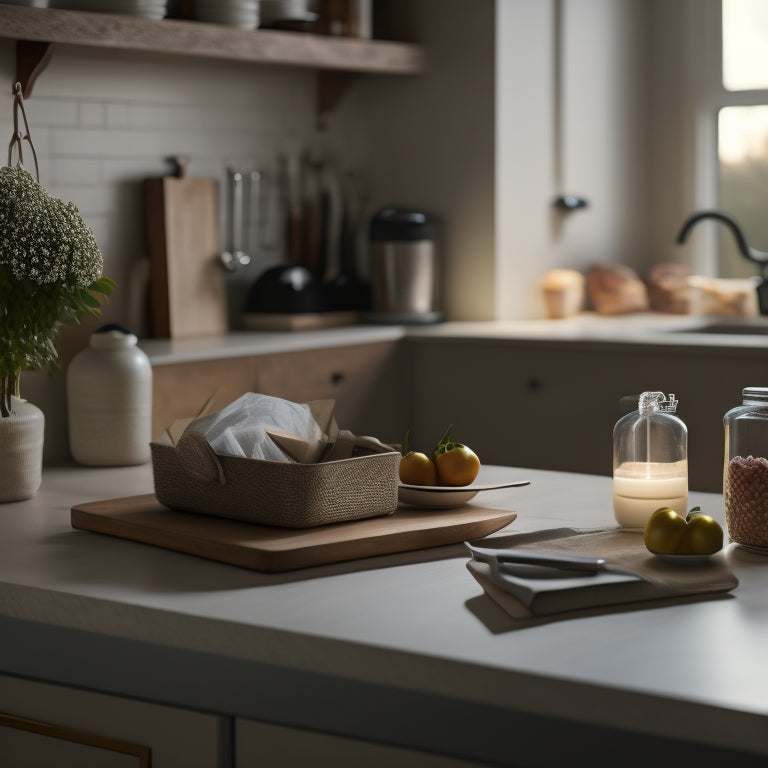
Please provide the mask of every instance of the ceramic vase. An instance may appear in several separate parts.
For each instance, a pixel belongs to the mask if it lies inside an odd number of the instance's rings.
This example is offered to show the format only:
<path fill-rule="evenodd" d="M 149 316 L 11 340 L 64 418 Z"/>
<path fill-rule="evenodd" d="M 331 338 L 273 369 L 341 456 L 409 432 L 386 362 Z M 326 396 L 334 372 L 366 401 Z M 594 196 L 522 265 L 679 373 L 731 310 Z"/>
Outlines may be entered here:
<path fill-rule="evenodd" d="M 92 334 L 89 346 L 74 357 L 67 372 L 67 391 L 70 451 L 76 463 L 87 466 L 125 466 L 149 463 L 152 420 L 152 369 L 146 354 L 137 347 L 137 337 L 126 328 L 111 323 Z"/>
<path fill-rule="evenodd" d="M 12 397 L 12 414 L 8 417 L 0 417 L 0 491 L 0 502 L 18 501 L 31 498 L 41 485 L 44 435 L 44 414 L 39 408 L 22 399 Z"/>

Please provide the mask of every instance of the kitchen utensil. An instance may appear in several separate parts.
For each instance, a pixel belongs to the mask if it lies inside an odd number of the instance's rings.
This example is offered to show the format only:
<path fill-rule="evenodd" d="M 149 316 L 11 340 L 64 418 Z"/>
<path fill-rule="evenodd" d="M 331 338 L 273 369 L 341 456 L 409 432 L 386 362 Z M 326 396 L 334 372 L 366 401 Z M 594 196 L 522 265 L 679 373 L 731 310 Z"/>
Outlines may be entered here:
<path fill-rule="evenodd" d="M 581 575 L 590 576 L 609 570 L 604 559 L 596 557 L 573 556 L 558 554 L 546 554 L 523 551 L 492 549 L 477 547 L 466 541 L 466 545 L 475 559 L 488 563 L 492 568 L 507 564 L 532 565 L 541 568 L 550 568 L 562 571 L 577 572 Z"/>
<path fill-rule="evenodd" d="M 283 198 L 285 205 L 285 224 L 286 260 L 295 265 L 303 265 L 303 226 L 301 176 L 301 155 L 298 148 L 294 147 L 280 157 L 280 178 Z"/>
<path fill-rule="evenodd" d="M 516 519 L 516 513 L 479 507 L 443 513 L 398 510 L 391 515 L 310 529 L 284 529 L 171 510 L 160 504 L 152 494 L 78 504 L 71 509 L 71 523 L 74 528 L 106 534 L 166 548 L 259 571 L 279 572 L 343 561 L 460 543 L 466 539 L 479 538 L 504 528 Z"/>
<path fill-rule="evenodd" d="M 219 248 L 219 220 L 217 184 L 215 180 L 186 177 L 186 158 L 177 156 L 175 173 L 170 176 L 146 179 L 144 185 L 150 271 L 151 332 L 155 337 L 180 338 L 218 334 L 227 332 L 227 295 L 223 272 L 217 264 Z"/>
<path fill-rule="evenodd" d="M 403 503 L 418 507 L 431 508 L 453 508 L 463 505 L 473 498 L 480 492 L 512 487 L 518 487 L 531 484 L 528 480 L 502 483 L 466 486 L 462 487 L 436 486 L 421 486 L 401 483 L 398 488 L 399 500 Z"/>
<path fill-rule="evenodd" d="M 250 263 L 251 259 L 245 245 L 250 233 L 250 203 L 253 192 L 254 178 L 252 173 L 247 175 L 231 167 L 228 171 L 229 187 L 229 219 L 230 227 L 229 248 L 220 255 L 221 262 L 227 272 L 234 272 L 240 267 L 246 266 Z M 246 205 L 244 191 L 245 179 L 249 185 L 248 194 L 248 204 Z"/>
<path fill-rule="evenodd" d="M 327 308 L 345 311 L 365 311 L 370 309 L 371 295 L 370 284 L 359 276 L 357 263 L 358 251 L 358 234 L 361 222 L 364 195 L 358 174 L 351 171 L 338 176 L 341 194 L 341 216 L 338 249 L 339 268 L 337 274 L 327 274 L 324 289 Z"/>

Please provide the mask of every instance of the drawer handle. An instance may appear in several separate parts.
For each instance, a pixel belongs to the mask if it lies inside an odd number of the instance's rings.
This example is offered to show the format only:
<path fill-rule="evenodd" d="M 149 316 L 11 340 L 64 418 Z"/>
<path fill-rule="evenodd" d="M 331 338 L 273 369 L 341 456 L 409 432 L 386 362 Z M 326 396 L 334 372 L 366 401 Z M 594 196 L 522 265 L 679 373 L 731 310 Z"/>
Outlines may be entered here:
<path fill-rule="evenodd" d="M 331 375 L 331 383 L 334 385 L 338 385 L 342 383 L 345 379 L 344 374 L 340 372 L 333 372 Z"/>

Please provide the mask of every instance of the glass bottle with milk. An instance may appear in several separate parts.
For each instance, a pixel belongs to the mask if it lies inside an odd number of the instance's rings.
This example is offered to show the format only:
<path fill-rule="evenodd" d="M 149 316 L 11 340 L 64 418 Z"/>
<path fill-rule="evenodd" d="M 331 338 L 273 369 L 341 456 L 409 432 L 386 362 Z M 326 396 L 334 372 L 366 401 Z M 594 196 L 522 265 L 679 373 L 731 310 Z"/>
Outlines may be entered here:
<path fill-rule="evenodd" d="M 686 515 L 688 488 L 687 427 L 675 414 L 677 403 L 674 394 L 666 395 L 662 392 L 644 392 L 639 397 L 638 410 L 624 416 L 615 424 L 613 439 L 613 501 L 615 519 L 626 529 L 642 530 L 651 514 L 660 507 L 669 507 L 682 515 Z"/>

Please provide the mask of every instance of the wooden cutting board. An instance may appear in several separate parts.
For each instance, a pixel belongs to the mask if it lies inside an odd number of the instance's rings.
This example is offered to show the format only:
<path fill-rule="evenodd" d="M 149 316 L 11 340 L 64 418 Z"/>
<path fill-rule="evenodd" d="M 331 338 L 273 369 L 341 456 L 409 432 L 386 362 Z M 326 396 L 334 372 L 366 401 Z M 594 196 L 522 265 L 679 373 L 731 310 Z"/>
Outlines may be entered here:
<path fill-rule="evenodd" d="M 227 299 L 224 272 L 218 257 L 219 253 L 218 184 L 212 179 L 167 176 L 145 179 L 146 220 L 150 261 L 150 294 L 152 335 L 161 338 L 185 338 L 219 334 L 227 331 Z"/>
<path fill-rule="evenodd" d="M 136 496 L 78 504 L 71 509 L 71 523 L 74 528 L 101 533 L 166 548 L 258 571 L 279 572 L 379 555 L 452 544 L 484 536 L 501 529 L 516 519 L 516 512 L 490 509 L 470 504 L 451 510 L 424 510 L 401 507 L 393 515 L 307 529 L 287 529 L 251 524 L 233 520 L 172 510 L 160 504 L 152 493 Z"/>

